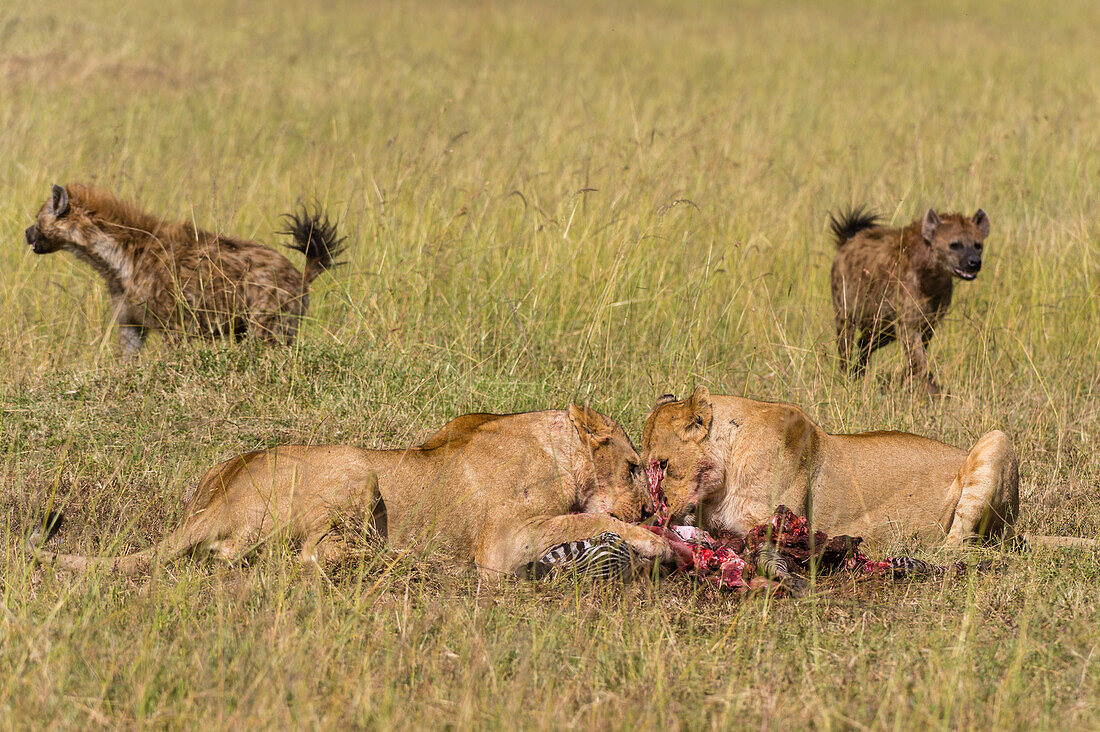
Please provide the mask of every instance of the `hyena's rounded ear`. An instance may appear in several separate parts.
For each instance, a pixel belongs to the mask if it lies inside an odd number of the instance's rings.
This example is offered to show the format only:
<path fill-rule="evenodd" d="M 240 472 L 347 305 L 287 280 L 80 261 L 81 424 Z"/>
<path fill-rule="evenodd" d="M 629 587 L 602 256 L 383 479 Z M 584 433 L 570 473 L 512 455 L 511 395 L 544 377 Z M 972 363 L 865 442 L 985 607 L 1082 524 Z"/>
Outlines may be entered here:
<path fill-rule="evenodd" d="M 931 243 L 935 236 L 937 230 L 941 224 L 941 219 L 931 207 L 926 213 L 922 221 L 922 235 L 926 242 Z"/>
<path fill-rule="evenodd" d="M 684 429 L 684 437 L 699 442 L 708 435 L 713 417 L 713 410 L 709 390 L 704 386 L 698 386 L 688 401 L 688 419 Z"/>
<path fill-rule="evenodd" d="M 666 393 L 667 394 L 662 395 L 657 399 L 653 408 L 654 409 L 658 408 L 666 404 L 673 402 L 678 401 L 677 397 L 675 395 Z"/>
<path fill-rule="evenodd" d="M 64 187 L 56 184 L 51 187 L 51 199 L 50 212 L 55 216 L 63 216 L 69 212 L 70 206 L 68 194 Z"/>
<path fill-rule="evenodd" d="M 979 208 L 972 218 L 973 223 L 977 226 L 983 238 L 988 237 L 990 230 L 990 221 L 988 216 L 983 209 Z"/>
<path fill-rule="evenodd" d="M 591 444 L 600 444 L 606 442 L 613 435 L 613 427 L 605 417 L 586 405 L 580 406 L 571 403 L 568 409 L 569 418 L 580 436 Z"/>

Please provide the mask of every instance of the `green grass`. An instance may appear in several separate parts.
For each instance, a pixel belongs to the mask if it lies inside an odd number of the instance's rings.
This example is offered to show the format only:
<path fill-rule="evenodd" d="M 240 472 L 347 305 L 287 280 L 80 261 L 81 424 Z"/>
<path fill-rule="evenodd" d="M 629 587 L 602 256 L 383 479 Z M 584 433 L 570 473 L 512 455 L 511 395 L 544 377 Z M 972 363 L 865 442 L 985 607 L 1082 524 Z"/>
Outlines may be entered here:
<path fill-rule="evenodd" d="M 0 8 L 0 145 L 5 185 L 0 205 L 0 544 L 0 727 L 191 726 L 546 727 L 1100 728 L 1100 569 L 1094 556 L 1068 553 L 1007 556 L 1003 572 L 900 585 L 829 580 L 803 600 L 738 599 L 677 581 L 619 589 L 530 583 L 484 586 L 439 564 L 368 548 L 325 580 L 301 575 L 287 547 L 274 547 L 241 570 L 177 561 L 144 580 L 62 575 L 29 564 L 21 540 L 50 500 L 66 508 L 63 546 L 84 552 L 146 547 L 179 517 L 181 494 L 207 465 L 243 450 L 288 441 L 409 445 L 461 412 L 538 410 L 586 400 L 636 434 L 655 396 L 705 383 L 712 391 L 799 402 L 832 431 L 899 427 L 965 446 L 994 426 L 1009 432 L 1021 457 L 1024 531 L 1100 535 L 1100 194 L 1098 5 L 1086 1 L 895 4 L 822 2 L 325 3 L 307 11 L 290 2 L 16 2 Z M 21 238 L 52 182 L 93 181 L 168 217 L 267 241 L 297 201 L 317 201 L 339 216 L 353 243 L 349 266 L 317 281 L 308 324 L 294 350 L 193 342 L 175 349 L 155 338 L 136 363 L 119 363 L 104 288 L 91 270 L 63 255 L 35 258 Z M 882 352 L 865 384 L 837 379 L 828 291 L 827 211 L 864 200 L 899 224 L 933 207 L 990 212 L 993 231 L 981 277 L 958 288 L 956 303 L 932 344 L 933 365 L 953 396 L 939 404 L 879 386 L 900 360 L 893 347 Z"/>

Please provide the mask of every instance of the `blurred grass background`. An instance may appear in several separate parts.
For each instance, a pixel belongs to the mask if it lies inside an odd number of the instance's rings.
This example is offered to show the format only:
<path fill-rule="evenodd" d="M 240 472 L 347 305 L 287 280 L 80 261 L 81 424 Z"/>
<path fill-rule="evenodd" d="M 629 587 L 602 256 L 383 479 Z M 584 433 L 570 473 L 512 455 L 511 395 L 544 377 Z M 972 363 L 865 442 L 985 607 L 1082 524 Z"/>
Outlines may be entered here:
<path fill-rule="evenodd" d="M 693 388 L 801 403 L 831 431 L 902 428 L 965 446 L 994 426 L 1010 432 L 1022 459 L 1023 529 L 1094 537 L 1099 533 L 1100 171 L 1100 9 L 1094 3 L 946 2 L 895 6 L 868 2 L 322 3 L 78 1 L 60 5 L 17 1 L 0 9 L 0 141 L 6 193 L 0 200 L 0 344 L 0 517 L 6 568 L 0 599 L 0 715 L 9 725 L 330 726 L 719 727 L 789 723 L 825 727 L 1093 727 L 1100 726 L 1096 559 L 1073 555 L 1011 556 L 1004 573 L 892 588 L 832 585 L 810 600 L 775 604 L 716 597 L 676 582 L 618 590 L 528 585 L 485 587 L 379 552 L 338 573 L 335 586 L 299 574 L 277 548 L 243 571 L 179 564 L 147 581 L 57 576 L 27 563 L 20 542 L 49 499 L 66 507 L 65 547 L 87 551 L 145 546 L 177 518 L 182 492 L 204 467 L 244 449 L 290 441 L 408 445 L 462 412 L 543 409 L 586 400 L 636 434 L 655 396 Z M 348 266 L 316 281 L 309 320 L 294 350 L 199 342 L 172 349 L 155 337 L 136 363 L 120 364 L 105 291 L 93 270 L 64 255 L 35 257 L 22 237 L 53 182 L 91 181 L 166 217 L 274 243 L 280 215 L 302 200 L 324 204 L 353 242 Z M 900 360 L 894 347 L 879 353 L 868 381 L 851 385 L 836 376 L 829 287 L 828 211 L 865 201 L 898 225 L 928 209 L 990 212 L 993 231 L 979 280 L 957 287 L 955 304 L 932 344 L 932 364 L 953 396 L 938 404 L 881 385 Z"/>

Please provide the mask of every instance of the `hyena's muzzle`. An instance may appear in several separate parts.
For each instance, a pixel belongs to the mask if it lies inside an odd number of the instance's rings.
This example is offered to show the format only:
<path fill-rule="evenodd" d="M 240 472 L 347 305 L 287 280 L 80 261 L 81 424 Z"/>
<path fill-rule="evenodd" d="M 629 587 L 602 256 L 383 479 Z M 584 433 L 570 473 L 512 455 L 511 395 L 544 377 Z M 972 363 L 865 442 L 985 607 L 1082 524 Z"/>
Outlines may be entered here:
<path fill-rule="evenodd" d="M 58 245 L 42 234 L 41 230 L 35 224 L 26 229 L 25 233 L 28 244 L 36 254 L 44 254 L 52 252 L 59 248 Z"/>
<path fill-rule="evenodd" d="M 972 280 L 976 278 L 982 266 L 982 253 L 978 245 L 970 244 L 964 246 L 957 242 L 951 244 L 951 249 L 954 256 L 954 263 L 950 265 L 953 274 L 963 280 Z"/>

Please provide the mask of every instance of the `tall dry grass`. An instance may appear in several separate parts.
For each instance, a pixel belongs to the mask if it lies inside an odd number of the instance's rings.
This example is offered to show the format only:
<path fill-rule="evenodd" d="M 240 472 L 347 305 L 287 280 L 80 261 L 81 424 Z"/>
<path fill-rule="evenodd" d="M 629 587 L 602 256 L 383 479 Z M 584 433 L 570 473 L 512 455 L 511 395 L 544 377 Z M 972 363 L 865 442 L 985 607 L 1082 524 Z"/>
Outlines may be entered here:
<path fill-rule="evenodd" d="M 4 151 L 0 307 L 0 502 L 5 568 L 0 595 L 0 718 L 6 726 L 528 726 L 1098 727 L 1098 563 L 1075 553 L 1008 557 L 1003 572 L 893 587 L 835 581 L 802 602 L 738 601 L 676 581 L 621 589 L 528 584 L 487 587 L 410 558 L 372 550 L 336 571 L 332 585 L 301 574 L 278 546 L 239 571 L 179 562 L 142 581 L 59 576 L 28 564 L 20 540 L 49 500 L 66 507 L 65 547 L 115 551 L 152 542 L 178 514 L 180 493 L 204 466 L 241 450 L 292 440 L 408 444 L 466 410 L 521 411 L 586 400 L 636 432 L 655 395 L 706 383 L 712 390 L 800 402 L 829 429 L 906 428 L 964 446 L 992 426 L 1008 430 L 1022 458 L 1025 531 L 1098 535 L 1100 270 L 1097 125 L 1100 114 L 1100 12 L 1093 3 L 948 2 L 898 7 L 873 3 L 355 3 L 89 2 L 16 4 L 0 9 L 0 146 Z M 21 236 L 53 182 L 93 181 L 168 217 L 273 242 L 279 214 L 312 199 L 341 217 L 354 243 L 349 266 L 317 281 L 309 321 L 295 350 L 197 343 L 174 349 L 156 340 L 136 363 L 118 363 L 104 289 L 90 269 L 63 256 L 34 257 Z M 828 293 L 827 211 L 865 201 L 899 224 L 932 206 L 990 212 L 993 232 L 979 281 L 959 286 L 955 306 L 932 344 L 932 363 L 953 396 L 939 404 L 880 386 L 899 360 L 889 348 L 860 385 L 837 379 Z"/>

